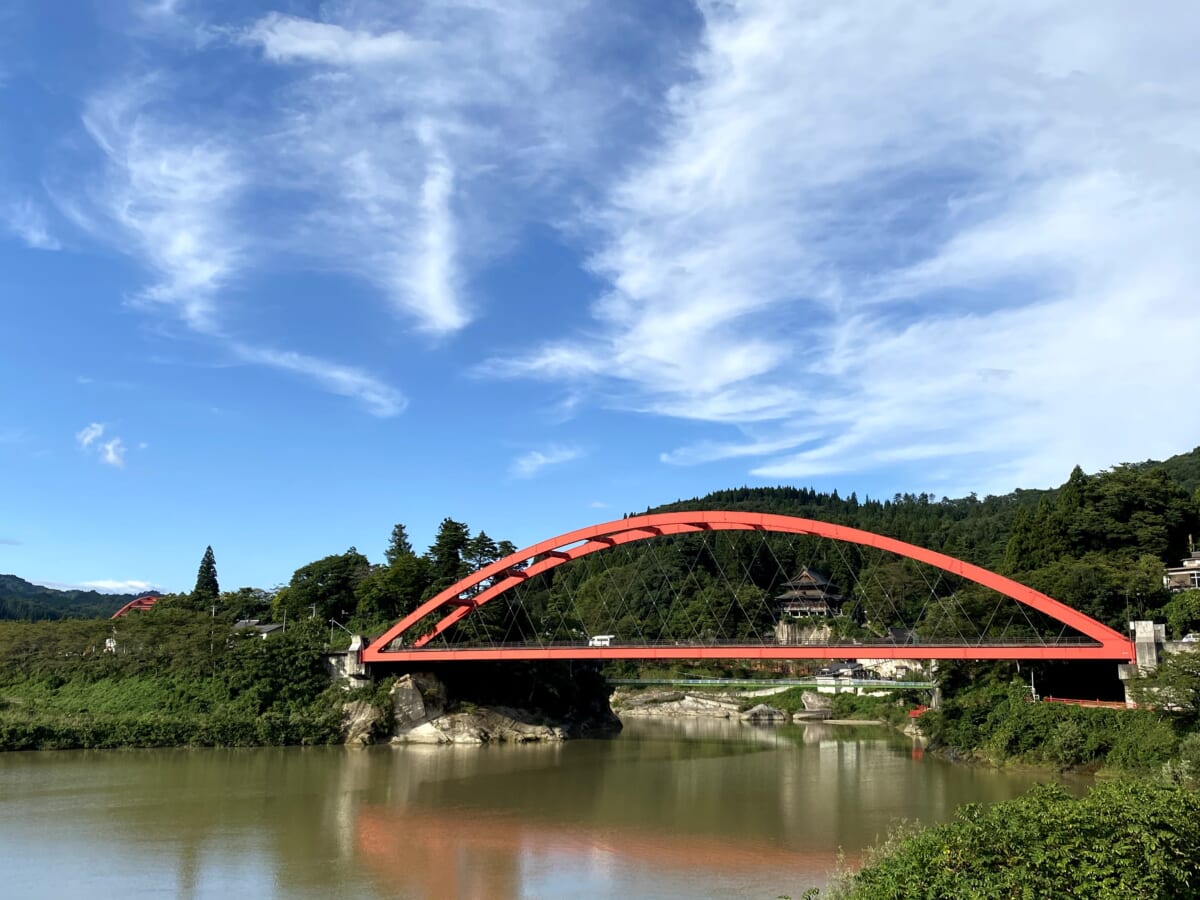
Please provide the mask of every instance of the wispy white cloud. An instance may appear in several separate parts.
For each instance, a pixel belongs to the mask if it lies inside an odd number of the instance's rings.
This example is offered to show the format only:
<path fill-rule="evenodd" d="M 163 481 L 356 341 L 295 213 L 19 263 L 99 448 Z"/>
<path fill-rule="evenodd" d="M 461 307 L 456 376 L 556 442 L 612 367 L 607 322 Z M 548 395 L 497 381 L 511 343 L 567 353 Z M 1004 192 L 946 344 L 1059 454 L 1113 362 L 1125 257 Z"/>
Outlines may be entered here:
<path fill-rule="evenodd" d="M 519 456 L 512 461 L 511 473 L 514 477 L 524 479 L 531 478 L 540 473 L 544 468 L 569 462 L 582 456 L 582 450 L 577 447 L 557 445 L 553 445 L 541 450 L 531 450 Z"/>
<path fill-rule="evenodd" d="M 373 415 L 380 417 L 391 417 L 403 412 L 408 403 L 404 395 L 380 380 L 356 368 L 337 364 L 292 351 L 281 351 L 235 343 L 232 348 L 239 358 L 249 362 L 300 375 L 315 382 L 328 392 L 357 400 Z"/>
<path fill-rule="evenodd" d="M 808 443 L 821 437 L 820 432 L 813 431 L 799 434 L 768 438 L 759 440 L 752 439 L 736 442 L 701 442 L 671 451 L 660 454 L 660 461 L 675 465 L 695 465 L 725 459 L 768 456 L 778 454 Z"/>
<path fill-rule="evenodd" d="M 43 250 L 61 250 L 61 243 L 50 231 L 47 217 L 44 209 L 28 197 L 11 203 L 0 212 L 0 219 L 7 231 L 18 238 L 31 248 Z"/>
<path fill-rule="evenodd" d="M 91 423 L 79 431 L 76 435 L 76 439 L 80 447 L 84 449 L 88 448 L 104 434 L 104 426 L 99 423 Z"/>
<path fill-rule="evenodd" d="M 594 307 L 591 335 L 553 340 L 530 354 L 493 361 L 490 371 L 569 383 L 630 410 L 755 428 L 752 441 L 711 440 L 664 454 L 673 463 L 759 456 L 756 475 L 789 479 L 917 462 L 930 477 L 994 488 L 1055 482 L 1075 461 L 1094 469 L 1122 459 L 1169 453 L 1195 442 L 1194 426 L 1174 413 L 1180 398 L 1160 385 L 1194 383 L 1200 309 L 1192 296 L 1200 271 L 1192 240 L 1200 225 L 1200 67 L 1200 19 L 1188 15 L 1136 16 L 1121 4 L 966 3 L 885 7 L 869 2 L 796 5 L 785 0 L 702 5 L 705 35 L 692 60 L 693 76 L 666 95 L 660 145 L 632 168 L 588 218 L 603 238 L 591 265 L 610 290 Z"/>
<path fill-rule="evenodd" d="M 374 285 L 404 322 L 437 337 L 465 328 L 478 312 L 470 281 L 526 221 L 561 212 L 573 201 L 561 188 L 567 177 L 579 177 L 580 160 L 598 156 L 605 117 L 638 101 L 630 92 L 621 97 L 604 76 L 572 53 L 619 21 L 586 0 L 556 5 L 433 3 L 404 8 L 378 0 L 323 5 L 315 18 L 274 12 L 242 24 L 202 19 L 203 5 L 176 0 L 146 0 L 132 5 L 131 33 L 170 44 L 174 51 L 208 51 L 216 42 L 253 76 L 238 81 L 235 102 L 212 104 L 213 85 L 199 92 L 181 67 L 119 82 L 89 98 L 83 121 L 104 161 L 86 194 L 56 185 L 55 200 L 75 223 L 143 262 L 156 276 L 132 301 L 167 311 L 244 360 L 295 373 L 331 391 L 360 399 L 373 413 L 390 416 L 404 407 L 400 393 L 373 376 L 305 351 L 278 351 L 279 334 L 239 334 L 246 273 L 263 265 L 349 271 Z"/>
<path fill-rule="evenodd" d="M 79 431 L 75 436 L 79 447 L 83 450 L 96 453 L 102 463 L 118 468 L 123 468 L 127 449 L 120 437 L 111 437 L 106 441 L 101 439 L 105 436 L 106 428 L 102 423 L 91 423 Z"/>
<path fill-rule="evenodd" d="M 193 126 L 181 126 L 170 121 L 152 79 L 137 83 L 128 83 L 98 94 L 89 101 L 84 117 L 85 128 L 106 157 L 103 172 L 93 186 L 90 207 L 69 204 L 66 211 L 96 236 L 131 248 L 156 272 L 157 280 L 137 296 L 138 302 L 168 306 L 194 330 L 209 334 L 220 331 L 217 296 L 237 269 L 246 251 L 246 240 L 238 226 L 236 211 L 246 181 L 236 148 L 215 133 Z"/>
<path fill-rule="evenodd" d="M 360 275 L 379 288 L 404 320 L 433 335 L 449 335 L 465 327 L 479 312 L 470 287 L 472 275 L 493 258 L 523 223 L 562 216 L 573 201 L 565 184 L 580 185 L 584 161 L 598 159 L 605 124 L 621 101 L 631 107 L 636 99 L 608 81 L 604 69 L 582 63 L 588 38 L 601 39 L 614 25 L 602 5 L 577 0 L 549 6 L 532 3 L 482 4 L 430 3 L 407 7 L 366 0 L 361 3 L 324 6 L 319 19 L 271 13 L 242 31 L 240 42 L 258 48 L 264 61 L 284 68 L 289 80 L 271 103 L 278 116 L 262 148 L 270 152 L 277 180 L 304 187 L 317 202 L 295 231 L 294 251 Z"/>
<path fill-rule="evenodd" d="M 154 78 L 122 85 L 92 97 L 84 117 L 86 129 L 105 156 L 104 169 L 85 206 L 64 200 L 65 211 L 92 234 L 130 249 L 156 273 L 157 280 L 133 298 L 139 305 L 166 309 L 179 316 L 190 329 L 215 341 L 242 360 L 301 375 L 329 392 L 358 399 L 373 415 L 395 415 L 405 407 L 402 395 L 382 381 L 350 367 L 304 353 L 260 347 L 228 336 L 229 289 L 255 253 L 264 253 L 247 228 L 243 206 L 251 181 L 245 156 L 248 150 L 222 128 L 180 124 L 168 114 L 170 92 Z M 123 464 L 125 449 L 119 441 L 106 449 L 103 459 L 116 467 Z"/>
<path fill-rule="evenodd" d="M 141 593 L 153 589 L 154 585 L 148 581 L 134 579 L 126 580 L 104 579 L 74 583 L 68 583 L 36 580 L 32 583 L 57 590 L 94 590 L 101 593 Z"/>
<path fill-rule="evenodd" d="M 126 448 L 120 438 L 113 438 L 103 443 L 100 448 L 101 452 L 100 455 L 101 461 L 108 465 L 120 468 L 124 467 Z"/>
<path fill-rule="evenodd" d="M 261 45 L 265 57 L 273 61 L 289 63 L 308 62 L 339 66 L 366 65 L 400 61 L 417 53 L 421 44 L 402 30 L 387 31 L 379 35 L 334 24 L 272 12 L 257 22 L 245 35 L 246 40 Z"/>

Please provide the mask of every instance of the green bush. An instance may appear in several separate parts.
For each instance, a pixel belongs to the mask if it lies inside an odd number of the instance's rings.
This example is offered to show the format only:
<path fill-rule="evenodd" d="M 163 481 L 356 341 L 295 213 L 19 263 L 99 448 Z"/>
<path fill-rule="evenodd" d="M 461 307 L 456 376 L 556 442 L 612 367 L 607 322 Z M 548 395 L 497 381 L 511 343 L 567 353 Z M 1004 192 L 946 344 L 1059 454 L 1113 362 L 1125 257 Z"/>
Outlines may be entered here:
<path fill-rule="evenodd" d="M 832 711 L 835 718 L 849 719 L 879 720 L 893 724 L 902 724 L 907 718 L 907 712 L 917 704 L 906 694 L 896 692 L 881 696 L 864 696 L 851 693 L 839 693 L 832 697 Z"/>
<path fill-rule="evenodd" d="M 1023 685 L 1015 684 L 998 689 L 988 687 L 975 691 L 968 690 L 947 701 L 942 710 L 928 712 L 920 720 L 934 747 L 950 750 L 955 755 L 982 756 L 997 762 L 1010 760 L 1066 768 L 1082 766 L 1104 766 L 1139 773 L 1153 772 L 1173 757 L 1179 741 L 1171 718 L 1150 709 L 1133 710 L 1098 708 L 1032 701 Z"/>
<path fill-rule="evenodd" d="M 953 822 L 912 834 L 900 833 L 857 874 L 840 877 L 827 896 L 852 900 L 1011 898 L 1080 897 L 1114 900 L 1193 897 L 1200 892 L 1200 797 L 1186 788 L 1150 782 L 1118 782 L 1098 785 L 1085 798 L 1073 798 L 1056 785 L 1040 785 L 1019 799 L 985 808 L 972 804 L 961 809 Z"/>

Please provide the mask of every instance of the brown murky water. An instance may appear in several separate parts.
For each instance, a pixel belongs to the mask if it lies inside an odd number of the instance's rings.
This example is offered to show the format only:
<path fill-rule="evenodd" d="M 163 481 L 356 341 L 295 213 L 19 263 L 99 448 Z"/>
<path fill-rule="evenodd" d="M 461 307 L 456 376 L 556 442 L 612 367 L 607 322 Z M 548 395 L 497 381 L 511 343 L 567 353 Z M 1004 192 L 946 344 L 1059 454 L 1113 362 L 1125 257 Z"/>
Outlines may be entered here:
<path fill-rule="evenodd" d="M 899 818 L 945 821 L 959 804 L 1007 799 L 1025 791 L 1038 776 L 957 766 L 918 753 L 907 740 L 886 729 L 814 725 L 761 728 L 719 720 L 633 721 L 617 739 L 517 747 L 114 751 L 0 754 L 0 896 L 159 896 L 585 898 L 778 897 L 824 883 L 841 850 L 851 861 Z"/>

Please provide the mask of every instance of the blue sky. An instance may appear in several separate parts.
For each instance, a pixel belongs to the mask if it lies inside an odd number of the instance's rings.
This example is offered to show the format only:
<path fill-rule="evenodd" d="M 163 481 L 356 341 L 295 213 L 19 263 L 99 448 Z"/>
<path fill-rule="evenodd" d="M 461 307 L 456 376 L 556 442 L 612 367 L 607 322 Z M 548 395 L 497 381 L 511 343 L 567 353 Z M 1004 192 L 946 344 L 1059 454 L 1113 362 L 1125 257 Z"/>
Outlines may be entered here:
<path fill-rule="evenodd" d="M 396 521 L 424 547 L 445 515 L 519 544 L 665 502 L 739 484 L 798 484 L 878 496 L 908 490 L 955 495 L 1059 484 L 1071 468 L 1172 455 L 1200 443 L 1193 407 L 1200 362 L 1200 58 L 1200 19 L 1185 0 L 1136 11 L 1124 3 L 628 2 L 248 2 L 15 0 L 0 9 L 0 570 L 53 584 L 190 589 L 205 544 L 213 544 L 223 587 L 285 583 L 296 566 L 354 545 L 377 561 Z"/>

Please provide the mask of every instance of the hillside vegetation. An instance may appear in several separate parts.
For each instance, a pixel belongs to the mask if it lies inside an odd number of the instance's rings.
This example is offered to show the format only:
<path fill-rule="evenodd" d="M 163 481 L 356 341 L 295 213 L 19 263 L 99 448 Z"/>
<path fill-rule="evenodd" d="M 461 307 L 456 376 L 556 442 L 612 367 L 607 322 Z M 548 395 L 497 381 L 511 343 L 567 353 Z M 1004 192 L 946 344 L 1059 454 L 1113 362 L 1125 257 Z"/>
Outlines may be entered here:
<path fill-rule="evenodd" d="M 58 590 L 31 583 L 14 575 L 0 574 L 0 620 L 22 619 L 35 621 L 68 618 L 107 618 L 128 602 L 141 594 L 105 594 L 94 591 L 72 590 Z"/>

